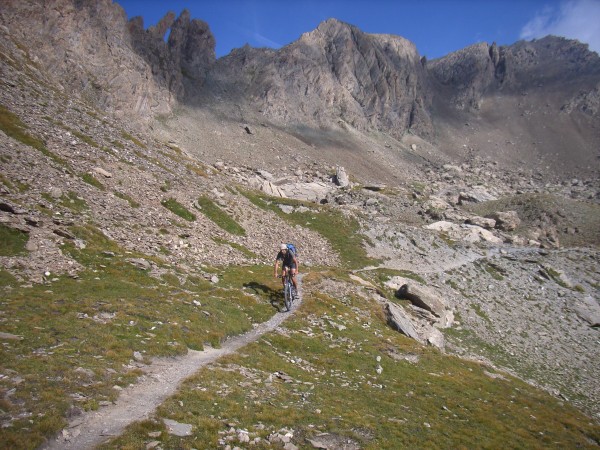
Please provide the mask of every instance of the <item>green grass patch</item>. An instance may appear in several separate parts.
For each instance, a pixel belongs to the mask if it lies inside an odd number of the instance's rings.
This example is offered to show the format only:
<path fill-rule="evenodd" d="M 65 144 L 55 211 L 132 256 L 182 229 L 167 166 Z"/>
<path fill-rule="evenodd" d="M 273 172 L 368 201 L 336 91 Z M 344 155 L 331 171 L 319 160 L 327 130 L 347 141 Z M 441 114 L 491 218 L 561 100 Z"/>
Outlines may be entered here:
<path fill-rule="evenodd" d="M 202 213 L 221 228 L 231 234 L 242 236 L 246 236 L 245 230 L 231 217 L 212 201 L 209 197 L 202 196 L 198 198 L 198 204 Z"/>
<path fill-rule="evenodd" d="M 12 375 L 0 379 L 0 392 L 15 391 L 0 403 L 3 421 L 6 417 L 25 417 L 11 422 L 11 427 L 0 429 L 0 448 L 35 448 L 66 425 L 66 414 L 73 405 L 88 410 L 96 409 L 101 401 L 113 401 L 117 394 L 113 386 L 129 386 L 142 372 L 127 368 L 134 352 L 139 351 L 146 360 L 156 356 L 169 356 L 185 353 L 187 348 L 200 350 L 207 343 L 217 347 L 229 336 L 252 330 L 254 324 L 266 321 L 275 311 L 270 302 L 270 293 L 276 290 L 278 280 L 272 279 L 272 268 L 264 266 L 221 268 L 218 274 L 222 281 L 215 285 L 201 277 L 188 276 L 181 280 L 174 274 L 157 279 L 128 262 L 128 258 L 144 258 L 158 265 L 162 264 L 161 260 L 136 253 L 127 252 L 92 226 L 80 227 L 71 227 L 71 232 L 86 243 L 85 249 L 79 249 L 68 241 L 61 250 L 85 267 L 76 280 L 62 275 L 49 284 L 20 287 L 8 272 L 0 270 L 0 308 L 4 316 L 18 319 L 3 323 L 2 331 L 24 337 L 20 340 L 4 341 L 0 349 L 0 373 Z"/>
<path fill-rule="evenodd" d="M 243 254 L 250 259 L 254 259 L 258 258 L 258 255 L 248 249 L 244 246 L 218 237 L 212 237 L 213 241 L 219 244 L 229 246 L 237 250 Z"/>
<path fill-rule="evenodd" d="M 72 134 L 74 135 L 84 142 L 91 146 L 96 148 L 100 148 L 99 144 L 95 142 L 92 138 L 82 133 L 75 130 L 71 130 Z"/>
<path fill-rule="evenodd" d="M 255 448 L 272 448 L 265 441 L 272 434 L 286 428 L 293 431 L 292 443 L 301 448 L 312 448 L 308 441 L 325 432 L 338 438 L 338 448 L 353 442 L 356 447 L 371 449 L 430 448 L 594 448 L 600 437 L 600 427 L 573 408 L 510 376 L 493 379 L 484 373 L 493 369 L 443 354 L 433 349 L 423 347 L 387 327 L 377 302 L 343 294 L 334 297 L 322 294 L 315 282 L 308 280 L 312 275 L 305 277 L 304 305 L 283 326 L 282 332 L 271 333 L 237 353 L 220 359 L 184 382 L 180 390 L 157 409 L 156 417 L 130 426 L 123 435 L 100 448 L 141 448 L 149 441 L 148 432 L 163 431 L 158 439 L 162 448 L 211 448 L 222 438 L 231 446 L 246 447 L 229 428 L 248 430 L 250 440 L 261 439 Z M 192 436 L 178 437 L 164 432 L 163 417 L 192 425 Z"/>
<path fill-rule="evenodd" d="M 118 149 L 123 150 L 125 148 L 124 146 L 121 142 L 116 140 L 112 140 L 111 143 L 112 145 Z"/>
<path fill-rule="evenodd" d="M 479 304 L 473 303 L 470 306 L 477 315 L 486 321 L 490 323 L 491 323 L 491 321 L 488 315 L 483 310 Z"/>
<path fill-rule="evenodd" d="M 147 148 L 145 144 L 135 137 L 128 133 L 124 131 L 121 132 L 121 137 L 132 142 L 139 147 L 145 149 Z"/>
<path fill-rule="evenodd" d="M 207 172 L 206 167 L 201 167 L 199 164 L 195 163 L 189 163 L 184 166 L 189 170 L 189 171 L 201 177 L 208 177 L 208 173 Z"/>
<path fill-rule="evenodd" d="M 7 226 L 3 224 L 0 224 L 0 256 L 15 256 L 22 255 L 27 253 L 25 247 L 29 238 L 25 232 Z"/>
<path fill-rule="evenodd" d="M 283 219 L 294 225 L 299 225 L 316 231 L 329 241 L 332 246 L 340 255 L 342 267 L 349 269 L 357 269 L 371 265 L 377 265 L 380 261 L 368 257 L 364 246 L 366 239 L 361 233 L 360 225 L 355 218 L 343 215 L 340 211 L 333 208 L 312 203 L 289 199 L 274 198 L 255 192 L 241 190 L 239 191 L 255 205 L 265 210 L 273 212 Z M 297 207 L 304 206 L 310 210 L 302 212 L 296 210 L 289 214 L 285 214 L 278 206 L 280 204 L 289 205 Z"/>
<path fill-rule="evenodd" d="M 58 199 L 53 198 L 49 193 L 42 193 L 42 197 L 49 202 L 70 209 L 71 211 L 79 213 L 89 209 L 89 207 L 84 199 L 80 197 L 74 191 L 69 191 L 68 193 L 64 194 Z"/>
<path fill-rule="evenodd" d="M 174 198 L 170 198 L 162 201 L 161 200 L 161 204 L 175 214 L 184 219 L 190 222 L 196 221 L 196 216 L 176 200 Z"/>
<path fill-rule="evenodd" d="M 140 204 L 131 197 L 128 195 L 118 191 L 114 191 L 115 196 L 122 199 L 127 201 L 132 208 L 136 208 L 140 207 Z"/>
<path fill-rule="evenodd" d="M 10 273 L 4 269 L 0 269 L 0 287 L 13 286 L 17 283 L 17 279 Z"/>
<path fill-rule="evenodd" d="M 28 133 L 26 125 L 14 114 L 7 109 L 2 105 L 0 105 L 0 129 L 8 136 L 22 143 L 40 151 L 44 155 L 52 159 L 59 164 L 68 168 L 69 167 L 65 160 L 64 160 L 46 148 L 45 143 L 40 139 Z"/>
<path fill-rule="evenodd" d="M 492 278 L 498 281 L 500 281 L 504 280 L 504 276 L 503 271 L 500 267 L 494 264 L 488 262 L 482 265 L 482 266 L 485 271 L 492 276 Z"/>
<path fill-rule="evenodd" d="M 95 178 L 93 174 L 87 172 L 80 175 L 83 181 L 103 191 L 106 190 L 105 186 L 98 180 Z"/>
<path fill-rule="evenodd" d="M 0 172 L 0 183 L 7 187 L 9 191 L 25 192 L 25 191 L 29 190 L 29 185 L 26 183 L 22 183 L 19 181 L 12 181 L 10 180 L 2 174 Z"/>

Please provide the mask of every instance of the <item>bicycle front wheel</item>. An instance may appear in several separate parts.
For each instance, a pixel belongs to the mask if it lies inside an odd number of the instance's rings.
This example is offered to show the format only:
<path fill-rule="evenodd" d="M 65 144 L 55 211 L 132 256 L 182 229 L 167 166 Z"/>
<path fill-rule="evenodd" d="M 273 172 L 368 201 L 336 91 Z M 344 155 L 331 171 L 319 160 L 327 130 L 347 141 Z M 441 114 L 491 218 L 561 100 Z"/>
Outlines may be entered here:
<path fill-rule="evenodd" d="M 289 311 L 291 310 L 292 294 L 291 282 L 290 284 L 288 280 L 285 285 L 284 290 L 284 299 L 286 310 Z"/>

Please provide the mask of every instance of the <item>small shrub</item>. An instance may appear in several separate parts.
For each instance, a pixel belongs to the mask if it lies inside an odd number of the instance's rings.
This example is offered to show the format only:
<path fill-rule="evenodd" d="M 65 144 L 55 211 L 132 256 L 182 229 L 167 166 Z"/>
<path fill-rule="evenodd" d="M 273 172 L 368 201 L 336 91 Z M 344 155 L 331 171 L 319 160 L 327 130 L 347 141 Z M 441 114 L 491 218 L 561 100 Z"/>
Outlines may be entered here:
<path fill-rule="evenodd" d="M 185 166 L 190 172 L 194 173 L 199 176 L 204 177 L 208 177 L 208 174 L 205 169 L 202 168 L 195 164 L 190 163 Z"/>
<path fill-rule="evenodd" d="M 169 180 L 166 180 L 164 184 L 160 188 L 161 191 L 166 193 L 167 192 L 171 189 L 171 184 Z"/>
<path fill-rule="evenodd" d="M 170 198 L 162 201 L 161 200 L 161 204 L 175 214 L 184 219 L 188 221 L 192 222 L 196 220 L 196 216 L 187 209 L 173 198 Z"/>

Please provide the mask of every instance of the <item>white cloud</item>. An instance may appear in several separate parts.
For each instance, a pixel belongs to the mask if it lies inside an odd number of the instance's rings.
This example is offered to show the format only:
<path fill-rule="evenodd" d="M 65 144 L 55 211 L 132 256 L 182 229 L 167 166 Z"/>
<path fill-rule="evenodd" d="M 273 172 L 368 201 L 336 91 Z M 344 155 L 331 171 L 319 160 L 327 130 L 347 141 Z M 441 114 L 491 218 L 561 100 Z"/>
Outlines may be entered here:
<path fill-rule="evenodd" d="M 578 40 L 581 42 L 589 44 L 589 49 L 600 53 L 600 0 L 571 0 L 567 1 L 563 1 L 558 8 L 554 7 L 545 7 L 534 16 L 522 29 L 520 35 L 521 39 L 528 39 L 539 38 L 550 34 Z"/>

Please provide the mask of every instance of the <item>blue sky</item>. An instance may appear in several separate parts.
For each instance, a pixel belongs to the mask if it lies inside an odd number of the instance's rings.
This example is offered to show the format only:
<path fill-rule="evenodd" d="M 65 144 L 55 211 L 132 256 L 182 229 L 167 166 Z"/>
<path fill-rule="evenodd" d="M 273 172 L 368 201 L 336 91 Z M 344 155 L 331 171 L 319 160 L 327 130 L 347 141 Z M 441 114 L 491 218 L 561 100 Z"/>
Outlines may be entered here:
<path fill-rule="evenodd" d="M 298 39 L 302 33 L 313 30 L 324 20 L 333 17 L 354 25 L 369 33 L 399 34 L 415 43 L 420 54 L 433 59 L 478 42 L 496 42 L 500 45 L 509 45 L 521 39 L 532 39 L 551 34 L 577 39 L 590 45 L 590 49 L 600 52 L 600 0 L 395 0 L 301 0 L 297 1 L 269 0 L 114 0 L 124 8 L 129 18 L 142 15 L 146 28 L 157 23 L 168 11 L 174 11 L 178 16 L 185 7 L 190 11 L 192 17 L 206 21 L 215 37 L 217 58 L 226 55 L 234 48 L 241 47 L 247 43 L 254 47 L 278 48 Z"/>

